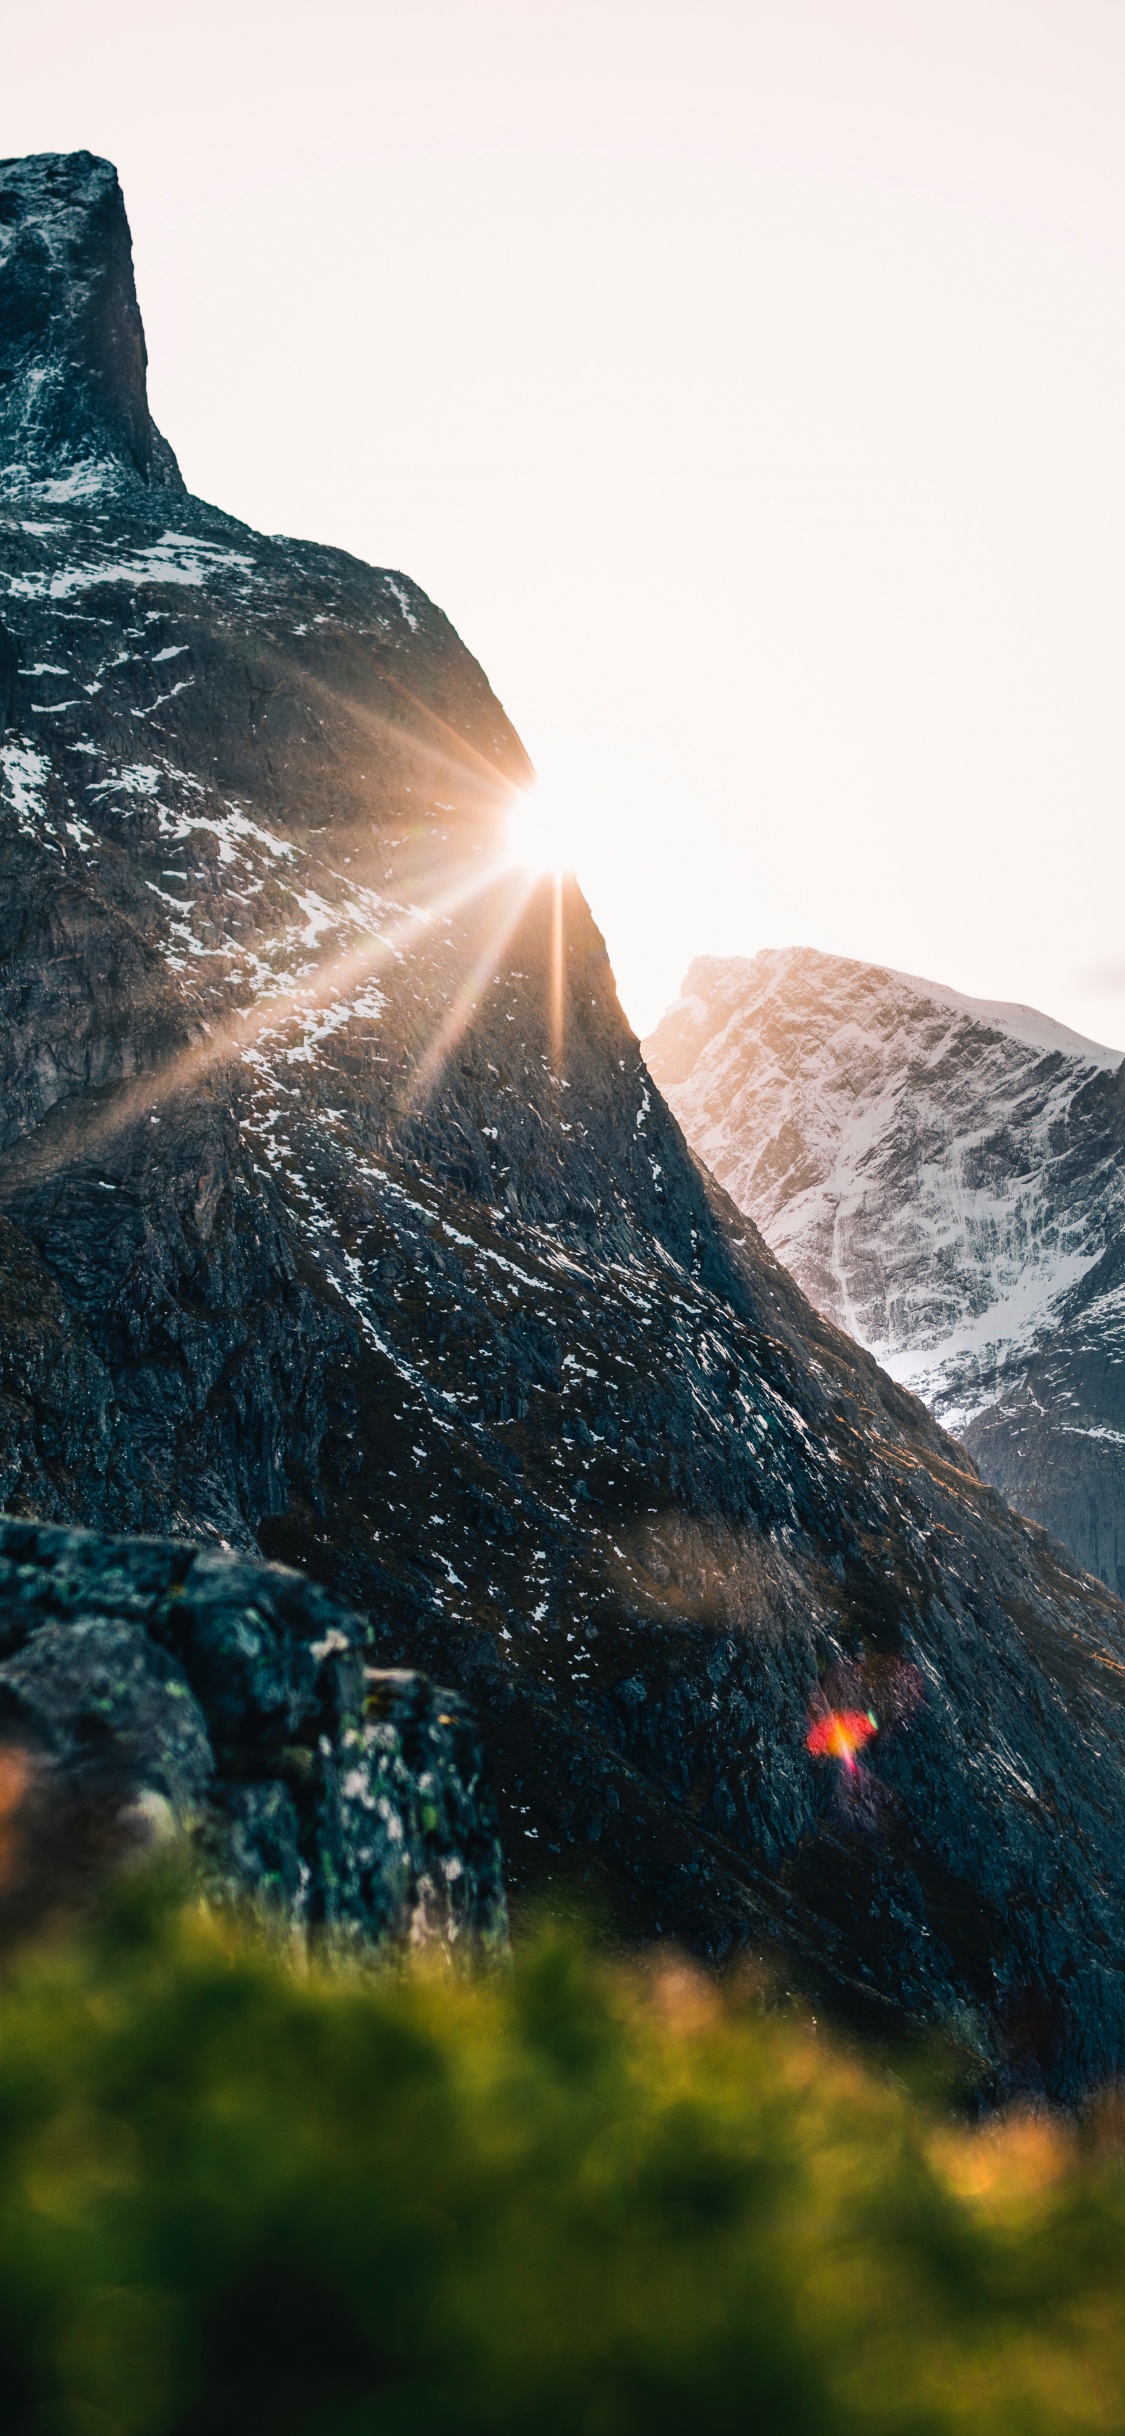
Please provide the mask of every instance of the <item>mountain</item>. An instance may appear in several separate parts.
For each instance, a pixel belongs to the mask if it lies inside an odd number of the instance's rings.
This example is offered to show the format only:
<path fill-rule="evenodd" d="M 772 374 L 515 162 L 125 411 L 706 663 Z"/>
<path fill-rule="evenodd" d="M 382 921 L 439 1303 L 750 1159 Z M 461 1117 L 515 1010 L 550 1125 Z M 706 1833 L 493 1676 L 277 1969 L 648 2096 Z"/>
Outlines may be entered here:
<path fill-rule="evenodd" d="M 13 1514 L 287 1559 L 367 1619 L 373 1664 L 422 1668 L 473 1704 L 496 1781 L 508 1873 L 516 1893 L 573 1879 L 595 1890 L 624 1935 L 677 1937 L 707 1956 L 765 1950 L 785 1981 L 865 2023 L 945 2022 L 979 2051 L 995 2085 L 1069 2092 L 1125 2067 L 1125 1609 L 998 1497 L 919 1403 L 815 1310 L 686 1146 L 619 1008 L 602 938 L 575 884 L 531 883 L 506 857 L 507 817 L 531 775 L 521 745 L 470 652 L 415 583 L 328 547 L 261 536 L 187 494 L 147 418 L 124 207 L 109 165 L 82 154 L 0 164 L 0 365 L 4 370 L 0 962 L 0 1496 Z"/>
<path fill-rule="evenodd" d="M 1025 1007 L 980 1001 L 905 974 L 801 949 L 742 958 L 699 958 L 644 1051 L 689 1140 L 820 1309 L 849 1331 L 971 1451 L 986 1478 L 1066 1545 L 1079 1562 L 1125 1596 L 1125 1069 L 1120 1055 Z"/>

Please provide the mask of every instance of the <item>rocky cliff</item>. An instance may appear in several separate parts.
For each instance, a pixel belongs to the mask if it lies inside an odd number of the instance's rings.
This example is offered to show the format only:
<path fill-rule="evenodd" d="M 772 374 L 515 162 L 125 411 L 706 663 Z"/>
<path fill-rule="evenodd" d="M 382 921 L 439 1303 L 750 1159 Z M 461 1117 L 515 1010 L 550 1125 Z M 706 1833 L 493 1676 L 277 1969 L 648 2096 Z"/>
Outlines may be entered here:
<path fill-rule="evenodd" d="M 818 1307 L 854 1335 L 970 1449 L 986 1477 L 1120 1595 L 1125 1592 L 1125 1077 L 1121 1057 L 1027 1007 L 975 1001 L 914 977 L 802 949 L 694 962 L 678 1000 L 644 1049 L 691 1142 Z"/>
<path fill-rule="evenodd" d="M 497 1781 L 508 1866 L 517 1889 L 571 1876 L 595 1885 L 625 1931 L 679 1936 L 709 1956 L 761 1946 L 785 1975 L 866 2021 L 951 2020 L 989 2056 L 998 2081 L 1070 2090 L 1125 2062 L 1124 1610 L 1000 1500 L 919 1404 L 817 1313 L 685 1147 L 618 1006 L 602 940 L 577 889 L 531 884 L 505 860 L 506 817 L 528 763 L 486 680 L 445 619 L 408 579 L 322 547 L 263 538 L 168 485 L 168 457 L 95 410 L 81 314 L 52 302 L 68 259 L 97 267 L 110 324 L 129 329 L 133 295 L 113 173 L 82 156 L 0 166 L 5 263 L 39 262 L 47 298 L 23 358 L 59 396 L 49 429 L 19 407 L 0 536 L 8 720 L 1 748 L 4 1139 L 0 1163 L 0 1493 L 15 1512 L 131 1532 L 155 1530 L 295 1561 L 370 1621 L 369 1664 L 424 1667 L 475 1704 Z M 0 267 L 0 315 L 27 327 L 26 276 L 11 307 Z"/>
<path fill-rule="evenodd" d="M 367 1666 L 368 1627 L 318 1587 L 281 1567 L 187 1545 L 0 1519 L 0 1746 L 7 1757 L 0 1923 L 34 1917 L 68 1878 L 141 1837 L 190 1834 L 212 1895 L 249 1897 L 283 1926 L 363 1948 L 431 1942 L 487 1954 L 506 1944 L 506 1910 L 499 1839 L 479 1737 L 460 1700 L 414 1673 Z M 14 1867 L 13 1834 L 24 1847 Z"/>

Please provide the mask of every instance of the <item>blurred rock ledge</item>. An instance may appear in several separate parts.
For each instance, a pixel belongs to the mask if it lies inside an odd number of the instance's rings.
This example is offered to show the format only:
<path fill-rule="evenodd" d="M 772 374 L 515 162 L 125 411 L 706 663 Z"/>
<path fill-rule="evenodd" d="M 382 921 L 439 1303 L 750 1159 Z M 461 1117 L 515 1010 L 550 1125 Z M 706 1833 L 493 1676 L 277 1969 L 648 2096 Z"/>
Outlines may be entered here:
<path fill-rule="evenodd" d="M 196 1840 L 213 1891 L 257 1903 L 278 1920 L 362 1949 L 437 1941 L 479 1953 L 504 1946 L 506 1910 L 499 1839 L 475 1721 L 463 1700 L 414 1671 L 372 1669 L 363 1663 L 368 1627 L 327 1593 L 285 1568 L 167 1540 L 119 1537 L 0 1516 L 0 1893 L 18 1916 L 47 1907 L 130 1843 L 181 1831 Z"/>

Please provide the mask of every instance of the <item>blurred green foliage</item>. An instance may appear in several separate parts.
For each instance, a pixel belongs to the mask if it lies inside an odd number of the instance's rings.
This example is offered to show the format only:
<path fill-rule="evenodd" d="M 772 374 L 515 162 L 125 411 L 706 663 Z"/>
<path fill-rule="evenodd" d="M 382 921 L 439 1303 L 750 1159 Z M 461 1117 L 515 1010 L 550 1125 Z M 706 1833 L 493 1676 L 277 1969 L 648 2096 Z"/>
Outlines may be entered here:
<path fill-rule="evenodd" d="M 474 1979 L 432 1959 L 379 1971 L 300 1965 L 255 1931 L 138 1878 L 97 1925 L 23 1957 L 0 1986 L 0 2427 L 50 2436 L 472 2436 L 686 2436 L 686 2431 L 876 2432 L 1116 2430 L 1125 2425 L 1125 2183 L 1110 2109 L 1096 2131 L 1025 2117 L 970 2132 L 788 2016 L 667 1962 L 629 1969 L 596 1958 L 572 1933 L 540 1928 L 506 1969 Z"/>

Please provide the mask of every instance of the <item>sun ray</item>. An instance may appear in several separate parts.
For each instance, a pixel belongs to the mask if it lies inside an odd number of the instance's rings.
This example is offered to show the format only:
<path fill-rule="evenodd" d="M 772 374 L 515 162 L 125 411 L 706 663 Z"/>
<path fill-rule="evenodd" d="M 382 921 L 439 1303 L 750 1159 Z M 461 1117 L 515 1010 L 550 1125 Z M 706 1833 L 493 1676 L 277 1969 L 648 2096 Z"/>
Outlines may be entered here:
<path fill-rule="evenodd" d="M 381 682 L 425 721 L 434 732 L 428 735 L 404 724 L 360 697 L 305 671 L 301 673 L 310 693 L 322 699 L 338 712 L 342 705 L 369 733 L 385 738 L 416 757 L 432 774 L 466 787 L 478 802 L 482 793 L 490 799 L 498 815 L 522 799 L 527 785 L 509 776 L 391 671 L 381 671 Z"/>
<path fill-rule="evenodd" d="M 511 871 L 505 875 L 506 905 L 474 960 L 434 1040 L 412 1072 L 401 1098 L 403 1107 L 420 1108 L 428 1100 L 450 1055 L 467 1029 L 486 983 L 529 901 L 532 885 L 526 876 Z"/>
<path fill-rule="evenodd" d="M 110 1104 L 93 1111 L 88 1102 L 59 1109 L 59 1122 L 72 1121 L 72 1137 L 60 1144 L 25 1136 L 10 1145 L 0 1169 L 11 1178 L 45 1174 L 76 1157 L 86 1158 L 142 1116 L 182 1093 L 228 1059 L 244 1059 L 260 1040 L 283 1023 L 359 986 L 384 965 L 409 953 L 436 923 L 460 911 L 500 881 L 511 880 L 511 870 L 496 857 L 467 871 L 428 901 L 408 906 L 387 930 L 372 933 L 308 969 L 289 985 L 234 1010 L 219 1024 L 205 1026 L 204 1035 L 155 1068 L 137 1076 L 118 1090 Z"/>
<path fill-rule="evenodd" d="M 391 671 L 383 670 L 382 681 L 428 719 L 448 744 L 429 743 L 423 738 L 416 739 L 420 749 L 441 762 L 452 772 L 457 772 L 483 783 L 492 794 L 498 785 L 513 794 L 521 792 L 520 783 L 512 779 L 457 730 L 435 709 L 420 698 Z M 396 723 L 386 721 L 398 736 L 404 733 Z M 528 761 L 526 767 L 531 776 L 531 765 Z"/>
<path fill-rule="evenodd" d="M 552 891 L 549 1002 L 549 1028 L 552 1062 L 556 1069 L 561 1067 L 563 1055 L 565 1014 L 564 999 L 564 881 L 562 873 L 556 870 L 551 876 Z"/>

